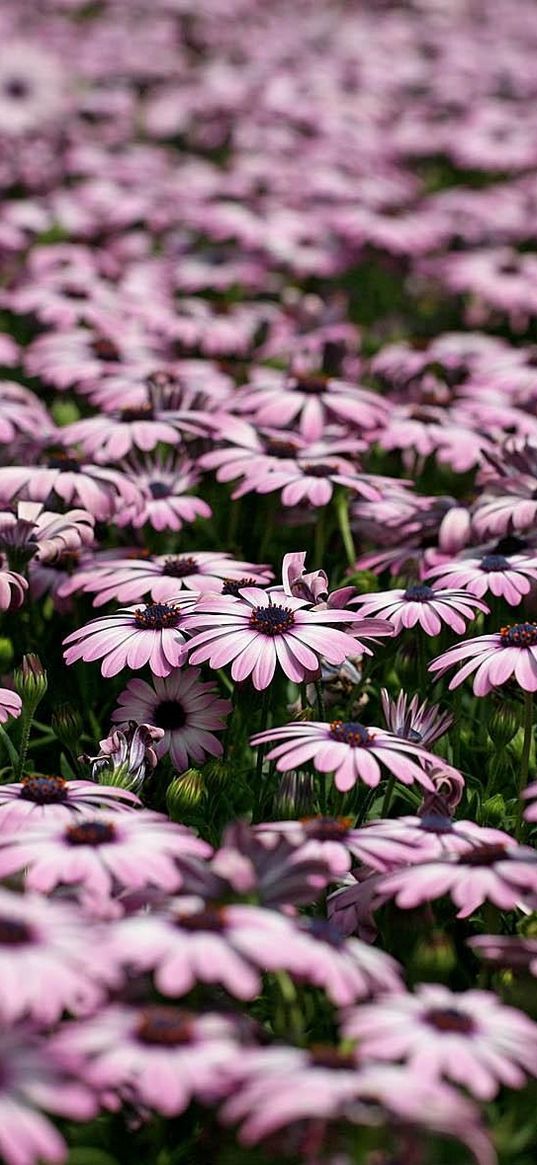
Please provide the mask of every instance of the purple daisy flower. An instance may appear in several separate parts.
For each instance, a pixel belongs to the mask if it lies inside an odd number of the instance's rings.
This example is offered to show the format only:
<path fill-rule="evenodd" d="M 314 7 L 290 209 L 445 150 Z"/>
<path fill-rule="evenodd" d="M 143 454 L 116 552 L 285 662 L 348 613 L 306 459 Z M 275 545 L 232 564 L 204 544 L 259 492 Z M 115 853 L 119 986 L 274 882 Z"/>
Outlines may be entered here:
<path fill-rule="evenodd" d="M 528 692 L 537 692 L 537 622 L 522 622 L 501 628 L 499 632 L 484 635 L 470 639 L 451 648 L 433 660 L 429 665 L 429 671 L 442 675 L 452 667 L 461 662 L 462 666 L 449 684 L 450 690 L 459 686 L 466 678 L 474 673 L 473 688 L 475 695 L 484 696 L 513 677 L 522 689 Z"/>
<path fill-rule="evenodd" d="M 414 695 L 411 700 L 403 690 L 394 701 L 384 687 L 381 691 L 382 711 L 389 730 L 397 736 L 427 747 L 446 733 L 453 723 L 453 716 L 447 712 L 442 712 L 439 706 L 430 704 L 425 700 L 420 704 L 418 695 Z"/>
<path fill-rule="evenodd" d="M 340 663 L 358 649 L 368 654 L 372 652 L 355 637 L 371 638 L 393 633 L 384 620 L 364 620 L 359 623 L 354 613 L 337 609 L 312 610 L 306 601 L 287 596 L 272 595 L 255 587 L 247 586 L 238 591 L 240 597 L 204 595 L 198 600 L 195 613 L 187 618 L 184 624 L 185 630 L 194 632 L 189 648 L 191 664 L 209 662 L 211 667 L 218 669 L 233 661 L 231 672 L 233 679 L 240 682 L 250 677 L 256 690 L 268 688 L 278 664 L 290 680 L 299 683 L 312 673 L 317 674 L 322 656 L 330 663 Z"/>
<path fill-rule="evenodd" d="M 360 1056 L 367 1060 L 406 1061 L 419 1077 L 436 1080 L 445 1077 L 464 1087 L 480 1100 L 491 1100 L 502 1085 L 520 1089 L 526 1082 L 527 1076 L 537 1076 L 537 1025 L 518 1009 L 504 1005 L 491 991 L 471 990 L 455 994 L 442 984 L 424 984 L 417 987 L 414 995 L 401 993 L 351 1011 L 343 1024 L 346 1037 L 359 1040 Z"/>
<path fill-rule="evenodd" d="M 457 917 L 467 918 L 487 900 L 503 910 L 512 910 L 529 901 L 533 901 L 537 892 L 537 854 L 533 849 L 513 843 L 485 843 L 475 846 L 460 854 L 420 863 L 414 866 L 391 873 L 382 878 L 377 887 L 382 902 L 393 897 L 398 907 L 410 909 L 448 894 L 459 909 Z"/>
<path fill-rule="evenodd" d="M 469 557 L 438 565 L 427 571 L 426 578 L 435 578 L 435 585 L 441 587 L 457 587 L 481 599 L 488 592 L 497 597 L 502 597 L 511 606 L 519 605 L 523 597 L 527 596 L 537 583 L 537 555 L 532 553 L 505 555 L 493 552 L 479 557 Z"/>
<path fill-rule="evenodd" d="M 466 621 L 474 620 L 479 612 L 488 613 L 489 609 L 485 603 L 463 590 L 449 590 L 435 589 L 423 583 L 410 585 L 407 589 L 397 588 L 389 591 L 358 596 L 350 601 L 350 605 L 359 605 L 363 617 L 378 616 L 385 618 L 392 623 L 396 634 L 406 629 L 419 625 L 429 637 L 439 635 L 444 624 L 459 634 L 464 634 L 466 629 Z"/>
<path fill-rule="evenodd" d="M 63 643 L 68 646 L 63 655 L 68 666 L 78 660 L 91 661 L 102 659 L 101 673 L 107 678 L 116 675 L 126 667 L 136 671 L 148 664 L 153 674 L 160 677 L 166 676 L 184 662 L 186 637 L 184 633 L 186 613 L 192 610 L 196 602 L 196 596 L 190 594 L 185 597 L 179 595 L 174 602 L 155 602 L 140 607 L 134 606 L 122 608 L 110 615 L 99 617 L 67 636 Z"/>
<path fill-rule="evenodd" d="M 231 706 L 230 700 L 219 698 L 218 688 L 212 683 L 203 683 L 200 678 L 200 669 L 191 667 L 185 670 L 160 679 L 156 677 L 151 684 L 137 678 L 130 681 L 119 697 L 119 704 L 111 718 L 116 722 L 132 721 L 154 725 L 163 731 L 163 737 L 152 746 L 158 758 L 169 753 L 173 766 L 181 773 L 193 761 L 197 764 L 204 762 L 207 756 L 221 756 L 223 746 L 214 733 L 223 731 Z"/>
<path fill-rule="evenodd" d="M 41 822 L 65 822 L 81 811 L 102 808 L 112 811 L 128 811 L 141 806 L 141 802 L 133 793 L 119 787 L 111 787 L 84 780 L 68 780 L 56 775 L 31 774 L 26 776 L 19 782 L 0 785 L 0 831 L 4 836 L 11 831 L 17 831 Z"/>
<path fill-rule="evenodd" d="M 267 755 L 267 759 L 276 761 L 278 771 L 287 771 L 311 761 L 317 771 L 324 773 L 333 772 L 336 788 L 343 792 L 349 790 L 360 780 L 373 789 L 380 783 L 382 765 L 391 775 L 408 785 L 416 781 L 431 792 L 435 787 L 424 769 L 425 763 L 437 760 L 418 744 L 412 743 L 376 727 L 366 727 L 360 723 L 335 720 L 330 723 L 319 722 L 294 722 L 252 736 L 250 743 L 254 746 L 280 741 Z"/>
<path fill-rule="evenodd" d="M 246 576 L 251 585 L 265 585 L 273 578 L 273 571 L 267 566 L 261 566 L 245 561 L 235 560 L 231 554 L 214 551 L 198 551 L 191 555 L 163 555 L 139 558 L 111 557 L 90 567 L 78 576 L 80 589 L 96 595 L 93 606 L 100 607 L 112 600 L 124 603 L 139 601 L 148 595 L 153 603 L 165 603 L 173 600 L 184 588 L 193 592 L 221 592 L 229 581 L 244 582 Z"/>

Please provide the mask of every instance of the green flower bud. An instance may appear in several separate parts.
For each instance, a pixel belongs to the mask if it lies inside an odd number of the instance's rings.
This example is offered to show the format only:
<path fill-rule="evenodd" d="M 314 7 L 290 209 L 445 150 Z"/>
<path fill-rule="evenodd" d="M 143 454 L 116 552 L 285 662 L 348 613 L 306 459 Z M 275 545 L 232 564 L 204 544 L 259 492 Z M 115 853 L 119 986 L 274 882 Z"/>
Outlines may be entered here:
<path fill-rule="evenodd" d="M 228 784 L 232 776 L 232 771 L 217 758 L 208 762 L 203 766 L 202 775 L 207 788 L 212 792 L 216 793 Z"/>
<path fill-rule="evenodd" d="M 355 586 L 360 594 L 372 593 L 379 591 L 379 583 L 377 575 L 371 571 L 366 570 L 353 573 L 345 576 L 345 584 Z"/>
<path fill-rule="evenodd" d="M 53 403 L 50 410 L 57 426 L 61 427 L 74 422 L 80 419 L 81 414 L 76 402 L 66 399 L 60 399 L 58 396 Z"/>
<path fill-rule="evenodd" d="M 10 668 L 13 658 L 13 646 L 11 640 L 5 637 L 0 637 L 0 674 L 4 673 Z"/>
<path fill-rule="evenodd" d="M 518 730 L 519 726 L 519 718 L 514 709 L 505 704 L 496 707 L 492 712 L 489 719 L 487 727 L 488 733 L 493 743 L 496 747 L 504 747 L 512 741 Z"/>
<path fill-rule="evenodd" d="M 419 974 L 420 978 L 429 976 L 441 978 L 447 977 L 457 964 L 457 957 L 454 945 L 449 937 L 441 931 L 433 931 L 428 937 L 423 939 L 417 944 L 412 957 L 412 969 Z"/>
<path fill-rule="evenodd" d="M 190 812 L 199 807 L 206 795 L 206 788 L 203 773 L 199 770 L 193 768 L 174 778 L 168 787 L 166 794 L 166 802 L 170 818 L 175 821 L 181 822 L 185 813 Z"/>
<path fill-rule="evenodd" d="M 282 776 L 274 798 L 273 811 L 275 818 L 292 820 L 313 815 L 316 796 L 316 783 L 312 774 L 289 771 Z"/>
<path fill-rule="evenodd" d="M 51 722 L 51 727 L 59 741 L 73 752 L 76 751 L 83 726 L 82 718 L 78 710 L 68 703 L 64 703 L 56 707 L 52 713 Z"/>
<path fill-rule="evenodd" d="M 23 702 L 23 708 L 33 714 L 46 693 L 48 685 L 47 675 L 37 655 L 30 653 L 23 657 L 21 665 L 13 672 L 13 682 L 15 690 L 20 696 Z"/>

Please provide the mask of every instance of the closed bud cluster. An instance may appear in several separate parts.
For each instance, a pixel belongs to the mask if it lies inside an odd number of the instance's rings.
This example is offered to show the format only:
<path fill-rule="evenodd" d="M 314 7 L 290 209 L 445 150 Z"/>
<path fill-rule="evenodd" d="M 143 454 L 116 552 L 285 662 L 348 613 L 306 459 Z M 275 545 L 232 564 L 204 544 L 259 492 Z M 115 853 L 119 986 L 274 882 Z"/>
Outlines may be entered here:
<path fill-rule="evenodd" d="M 203 773 L 199 769 L 191 768 L 174 778 L 168 787 L 166 794 L 166 802 L 169 815 L 172 820 L 181 822 L 184 814 L 198 808 L 206 796 L 206 786 Z"/>
<path fill-rule="evenodd" d="M 203 776 L 207 789 L 215 793 L 226 786 L 230 781 L 232 774 L 229 768 L 220 760 L 216 759 L 212 759 L 203 766 Z"/>
<path fill-rule="evenodd" d="M 23 656 L 21 664 L 13 673 L 13 682 L 15 690 L 23 701 L 23 710 L 33 713 L 46 693 L 48 685 L 47 675 L 38 656 L 32 653 Z"/>

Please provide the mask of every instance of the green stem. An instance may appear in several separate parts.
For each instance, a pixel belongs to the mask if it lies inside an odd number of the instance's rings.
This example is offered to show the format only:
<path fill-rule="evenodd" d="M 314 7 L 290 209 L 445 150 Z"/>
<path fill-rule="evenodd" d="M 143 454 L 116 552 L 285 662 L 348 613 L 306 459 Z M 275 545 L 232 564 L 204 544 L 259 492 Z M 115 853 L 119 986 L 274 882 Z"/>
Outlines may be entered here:
<path fill-rule="evenodd" d="M 335 497 L 335 506 L 339 528 L 348 563 L 350 567 L 354 567 L 356 562 L 356 555 L 350 523 L 348 505 L 348 495 L 344 492 L 338 492 Z"/>
<path fill-rule="evenodd" d="M 24 769 L 28 750 L 30 736 L 33 720 L 33 714 L 27 709 L 23 714 L 20 746 L 17 769 L 17 780 L 20 781 L 24 773 Z"/>
<path fill-rule="evenodd" d="M 387 784 L 381 810 L 381 817 L 385 818 L 390 808 L 395 786 L 395 777 L 391 775 Z"/>
<path fill-rule="evenodd" d="M 319 720 L 324 721 L 326 717 L 324 703 L 321 681 L 316 679 L 315 683 L 315 687 Z"/>
<path fill-rule="evenodd" d="M 10 738 L 2 726 L 0 724 L 0 739 L 10 760 L 12 766 L 17 771 L 19 763 L 19 756 L 17 751 Z"/>
<path fill-rule="evenodd" d="M 316 567 L 320 569 L 322 567 L 326 543 L 327 529 L 328 507 L 325 506 L 320 509 L 315 525 L 314 536 L 314 562 Z"/>
<path fill-rule="evenodd" d="M 259 744 L 257 753 L 255 773 L 254 805 L 253 820 L 256 821 L 261 820 L 261 814 L 264 799 L 263 795 L 264 791 L 263 786 L 263 765 L 265 746 Z M 263 691 L 259 732 L 264 732 L 267 728 L 270 703 L 270 688 L 268 687 Z"/>
<path fill-rule="evenodd" d="M 523 746 L 520 767 L 520 776 L 518 790 L 518 800 L 515 835 L 519 840 L 521 834 L 523 819 L 523 807 L 522 795 L 528 783 L 528 778 L 533 726 L 533 692 L 524 691 L 524 702 L 523 725 L 524 733 Z"/>

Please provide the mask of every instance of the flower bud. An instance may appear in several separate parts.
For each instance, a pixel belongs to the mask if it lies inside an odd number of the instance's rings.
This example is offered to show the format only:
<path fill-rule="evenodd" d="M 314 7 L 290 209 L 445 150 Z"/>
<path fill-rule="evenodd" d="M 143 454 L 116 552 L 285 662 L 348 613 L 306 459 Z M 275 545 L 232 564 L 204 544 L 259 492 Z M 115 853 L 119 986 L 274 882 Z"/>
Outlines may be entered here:
<path fill-rule="evenodd" d="M 9 669 L 13 660 L 13 656 L 14 652 L 12 643 L 10 639 L 5 637 L 0 637 L 0 674 L 2 674 Z"/>
<path fill-rule="evenodd" d="M 412 959 L 412 970 L 422 978 L 427 976 L 442 978 L 446 977 L 453 971 L 457 964 L 457 954 L 452 940 L 444 933 L 440 931 L 434 931 L 416 944 Z"/>
<path fill-rule="evenodd" d="M 16 668 L 13 674 L 13 683 L 15 690 L 20 696 L 23 702 L 23 710 L 28 710 L 33 713 L 46 693 L 48 685 L 47 675 L 37 655 L 30 653 L 23 657 L 20 667 Z"/>
<path fill-rule="evenodd" d="M 487 730 L 490 737 L 494 745 L 499 748 L 504 747 L 511 742 L 518 730 L 519 726 L 519 719 L 514 710 L 507 705 L 503 704 L 496 707 L 492 712 L 488 721 Z"/>
<path fill-rule="evenodd" d="M 170 818 L 175 821 L 181 822 L 185 814 L 198 808 L 206 796 L 206 788 L 203 774 L 200 770 L 192 768 L 182 774 L 175 777 L 168 787 L 166 794 L 166 802 Z"/>
<path fill-rule="evenodd" d="M 91 778 L 102 784 L 119 786 L 137 794 L 141 791 L 147 774 L 152 772 L 157 763 L 157 756 L 153 745 L 163 737 L 165 731 L 151 725 L 138 725 L 131 721 L 115 728 L 109 736 L 100 741 L 100 752 L 95 756 L 84 755 L 78 759 L 91 765 Z"/>
<path fill-rule="evenodd" d="M 203 766 L 203 776 L 207 789 L 215 793 L 224 788 L 229 782 L 232 776 L 230 769 L 220 760 L 216 759 L 212 759 Z"/>
<path fill-rule="evenodd" d="M 60 742 L 73 752 L 76 751 L 83 726 L 82 718 L 78 710 L 68 703 L 59 705 L 53 710 L 51 718 L 51 728 Z"/>
<path fill-rule="evenodd" d="M 282 776 L 274 798 L 273 811 L 275 819 L 293 819 L 311 816 L 314 810 L 315 796 L 315 781 L 312 774 L 289 771 Z"/>
<path fill-rule="evenodd" d="M 379 581 L 377 575 L 372 571 L 365 570 L 347 574 L 346 579 L 349 585 L 353 585 L 360 594 L 373 593 L 379 591 Z"/>

